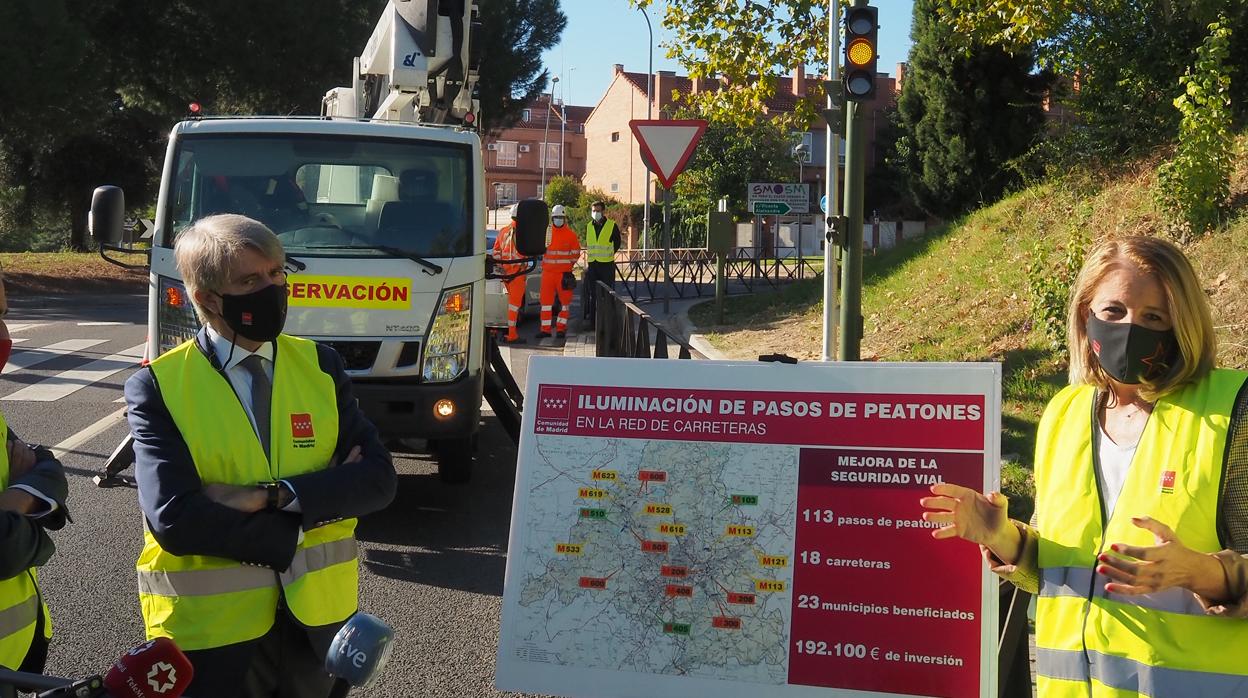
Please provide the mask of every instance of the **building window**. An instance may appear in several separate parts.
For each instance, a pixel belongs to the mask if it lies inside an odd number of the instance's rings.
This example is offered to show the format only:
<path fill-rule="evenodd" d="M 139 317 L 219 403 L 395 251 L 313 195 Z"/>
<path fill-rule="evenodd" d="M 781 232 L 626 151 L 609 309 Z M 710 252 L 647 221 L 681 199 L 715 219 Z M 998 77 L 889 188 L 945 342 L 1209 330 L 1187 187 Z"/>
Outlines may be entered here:
<path fill-rule="evenodd" d="M 526 122 L 531 120 L 531 109 L 522 109 L 522 117 L 521 121 Z"/>
<path fill-rule="evenodd" d="M 536 188 L 536 192 L 535 197 L 540 199 L 544 198 L 545 189 L 545 185 L 539 183 Z"/>
<path fill-rule="evenodd" d="M 545 156 L 543 166 L 550 169 L 559 168 L 560 164 L 560 144 L 556 143 L 547 143 L 545 149 Z"/>
<path fill-rule="evenodd" d="M 495 159 L 495 165 L 499 167 L 517 167 L 517 142 L 511 141 L 498 141 Z"/>
<path fill-rule="evenodd" d="M 612 132 L 611 135 L 611 142 L 618 142 L 620 139 L 620 132 Z"/>
<path fill-rule="evenodd" d="M 610 192 L 615 193 L 619 192 L 619 182 L 612 182 L 610 185 Z"/>
<path fill-rule="evenodd" d="M 508 183 L 498 182 L 493 185 L 496 198 L 496 207 L 509 205 L 516 202 L 517 198 L 517 187 L 516 183 Z"/>

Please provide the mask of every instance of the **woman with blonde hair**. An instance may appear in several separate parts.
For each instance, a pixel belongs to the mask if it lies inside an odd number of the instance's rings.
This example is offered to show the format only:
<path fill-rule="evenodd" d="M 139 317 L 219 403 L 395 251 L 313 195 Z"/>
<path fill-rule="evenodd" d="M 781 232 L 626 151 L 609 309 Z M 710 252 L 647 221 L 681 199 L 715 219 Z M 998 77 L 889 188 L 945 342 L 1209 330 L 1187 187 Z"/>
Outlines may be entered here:
<path fill-rule="evenodd" d="M 1008 518 L 1006 497 L 996 492 L 984 494 L 950 484 L 936 485 L 922 502 L 924 519 L 943 525 L 932 533 L 937 539 L 960 538 L 979 544 L 991 569 L 1025 590 L 1039 593 L 1036 622 L 1037 684 L 1041 696 L 1248 696 L 1248 565 L 1248 392 L 1243 371 L 1214 368 L 1216 346 L 1209 304 L 1190 262 L 1175 245 L 1157 238 L 1137 236 L 1102 241 L 1091 250 L 1072 290 L 1068 321 L 1071 384 L 1051 399 L 1039 426 L 1035 459 L 1036 513 L 1034 527 Z"/>

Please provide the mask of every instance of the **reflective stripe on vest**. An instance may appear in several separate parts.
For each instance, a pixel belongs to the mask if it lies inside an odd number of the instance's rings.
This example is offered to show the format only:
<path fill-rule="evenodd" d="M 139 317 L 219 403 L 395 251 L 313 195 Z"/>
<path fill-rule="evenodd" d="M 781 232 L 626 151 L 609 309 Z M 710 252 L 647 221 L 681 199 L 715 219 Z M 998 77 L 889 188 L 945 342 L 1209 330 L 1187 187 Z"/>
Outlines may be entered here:
<path fill-rule="evenodd" d="M 8 579 L 0 580 L 0 667 L 15 669 L 20 666 L 30 649 L 39 613 L 43 611 L 45 619 L 45 637 L 51 638 L 51 626 L 46 607 L 41 607 L 34 569 L 22 571 Z M 0 491 L 7 489 L 10 483 L 9 463 L 7 449 L 0 449 Z M 7 422 L 0 414 L 0 433 L 8 434 Z"/>
<path fill-rule="evenodd" d="M 282 573 L 221 558 L 196 555 L 177 556 L 164 551 L 149 532 L 137 565 L 141 604 L 149 637 L 170 636 L 183 649 L 204 649 L 260 638 L 272 626 L 281 589 L 291 613 L 305 625 L 316 626 L 342 621 L 357 609 L 358 563 L 354 538 L 354 518 L 307 530 L 289 569 Z M 337 446 L 338 418 L 334 380 L 320 369 L 315 343 L 281 334 L 277 340 L 271 408 L 271 463 L 267 462 L 249 419 L 225 376 L 216 370 L 192 340 L 163 355 L 150 364 L 162 398 L 189 449 L 202 482 L 250 486 L 325 469 Z"/>
<path fill-rule="evenodd" d="M 1217 514 L 1228 426 L 1235 399 L 1248 373 L 1218 369 L 1204 380 L 1159 400 L 1149 417 L 1112 515 L 1104 518 L 1094 467 L 1093 438 L 1096 392 L 1092 386 L 1071 386 L 1056 395 L 1046 410 L 1038 431 L 1036 456 L 1037 520 L 1040 535 L 1039 556 L 1042 578 L 1036 625 L 1038 687 L 1042 696 L 1239 696 L 1248 686 L 1248 629 L 1240 619 L 1206 615 L 1190 592 L 1178 589 L 1138 596 L 1106 593 L 1107 578 L 1095 572 L 1097 555 L 1112 543 L 1142 546 L 1156 545 L 1151 533 L 1132 524 L 1131 517 L 1147 515 L 1171 527 L 1188 548 L 1205 553 L 1223 548 L 1217 533 Z"/>
<path fill-rule="evenodd" d="M 581 248 L 575 233 L 572 229 L 565 226 L 563 227 L 551 227 L 551 239 L 543 259 L 543 273 L 560 274 L 571 270 L 580 256 Z"/>
<path fill-rule="evenodd" d="M 495 240 L 495 244 L 492 251 L 495 262 L 499 264 L 501 273 L 505 275 L 516 274 L 524 270 L 524 264 L 500 264 L 525 258 L 519 253 L 515 243 L 514 230 L 514 224 L 509 224 L 500 230 Z"/>
<path fill-rule="evenodd" d="M 1094 695 L 1125 692 L 1160 698 L 1173 696 L 1192 697 L 1237 696 L 1248 695 L 1248 675 L 1189 671 L 1145 664 L 1125 657 L 1090 651 L 1086 660 L 1082 651 L 1065 651 L 1037 648 L 1037 664 L 1047 666 L 1046 676 L 1041 677 L 1040 695 L 1045 697 L 1055 694 L 1088 695 L 1088 682 L 1093 681 Z M 1079 682 L 1069 688 L 1078 690 L 1065 690 L 1065 682 Z"/>
<path fill-rule="evenodd" d="M 615 222 L 609 218 L 604 223 L 600 231 L 596 230 L 595 223 L 591 222 L 587 225 L 586 236 L 586 248 L 588 261 L 595 262 L 614 262 L 614 246 L 611 241 L 612 234 L 615 229 Z"/>

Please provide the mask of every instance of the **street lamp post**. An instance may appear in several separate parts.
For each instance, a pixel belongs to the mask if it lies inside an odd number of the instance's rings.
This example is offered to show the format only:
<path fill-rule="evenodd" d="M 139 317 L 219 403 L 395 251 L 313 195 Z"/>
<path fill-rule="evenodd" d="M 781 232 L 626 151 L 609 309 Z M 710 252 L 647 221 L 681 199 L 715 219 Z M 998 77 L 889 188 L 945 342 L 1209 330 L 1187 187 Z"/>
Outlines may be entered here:
<path fill-rule="evenodd" d="M 804 185 L 804 161 L 810 150 L 808 146 L 803 142 L 799 142 L 793 148 L 793 154 L 799 167 L 799 177 L 798 182 L 799 186 Z M 802 228 L 804 221 L 804 214 L 799 212 L 797 216 L 798 221 L 797 244 L 798 273 L 800 279 L 803 272 Z"/>
<path fill-rule="evenodd" d="M 647 120 L 652 119 L 653 95 L 652 97 L 654 71 L 653 66 L 653 50 L 654 44 L 652 26 L 645 8 L 640 6 L 638 7 L 646 21 L 650 44 L 647 80 Z M 643 253 L 647 248 L 647 242 L 650 226 L 651 216 L 650 212 L 651 208 L 652 172 L 647 164 L 646 171 L 646 188 L 644 202 L 642 242 Z"/>
<path fill-rule="evenodd" d="M 541 198 L 545 198 L 546 174 L 546 170 L 548 143 L 550 114 L 553 109 L 554 87 L 559 81 L 559 77 L 555 76 L 552 81 L 549 94 L 548 106 L 546 112 L 545 126 L 541 156 Z"/>

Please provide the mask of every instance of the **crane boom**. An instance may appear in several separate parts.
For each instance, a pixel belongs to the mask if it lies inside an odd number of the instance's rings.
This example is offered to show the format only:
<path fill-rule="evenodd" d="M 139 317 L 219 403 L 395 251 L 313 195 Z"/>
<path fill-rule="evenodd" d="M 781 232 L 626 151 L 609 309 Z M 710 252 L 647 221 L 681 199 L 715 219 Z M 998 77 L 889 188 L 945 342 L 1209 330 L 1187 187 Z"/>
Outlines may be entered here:
<path fill-rule="evenodd" d="M 475 124 L 479 109 L 476 93 L 480 48 L 473 43 L 480 25 L 478 0 L 390 0 L 360 56 L 354 60 L 353 86 L 333 88 L 324 97 L 322 115 L 432 124 Z"/>

